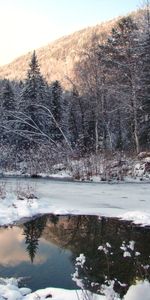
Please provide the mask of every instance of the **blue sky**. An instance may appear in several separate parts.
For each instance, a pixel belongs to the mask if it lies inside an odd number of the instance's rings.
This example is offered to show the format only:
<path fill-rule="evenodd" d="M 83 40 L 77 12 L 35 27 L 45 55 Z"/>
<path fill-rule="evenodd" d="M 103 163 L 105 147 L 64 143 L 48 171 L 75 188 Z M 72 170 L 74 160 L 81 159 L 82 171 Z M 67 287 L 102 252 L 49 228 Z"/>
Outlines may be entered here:
<path fill-rule="evenodd" d="M 1 39 L 0 56 L 0 64 L 2 65 L 9 62 L 18 56 L 37 48 L 43 46 L 60 37 L 71 33 L 82 28 L 98 24 L 104 21 L 109 20 L 120 15 L 123 15 L 140 7 L 140 0 L 0 0 L 0 35 Z"/>

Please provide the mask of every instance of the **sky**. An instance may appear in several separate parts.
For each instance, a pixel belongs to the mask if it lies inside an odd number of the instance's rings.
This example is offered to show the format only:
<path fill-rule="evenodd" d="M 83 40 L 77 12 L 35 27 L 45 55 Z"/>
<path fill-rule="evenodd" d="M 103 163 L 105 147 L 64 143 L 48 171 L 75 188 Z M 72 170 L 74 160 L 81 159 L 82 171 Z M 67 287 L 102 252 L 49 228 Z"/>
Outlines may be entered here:
<path fill-rule="evenodd" d="M 44 46 L 60 37 L 64 36 L 86 27 L 95 25 L 100 23 L 128 13 L 139 8 L 140 6 L 140 0 L 0 0 L 0 37 L 1 41 L 0 52 L 0 65 L 7 64 L 19 56 L 40 47 Z"/>

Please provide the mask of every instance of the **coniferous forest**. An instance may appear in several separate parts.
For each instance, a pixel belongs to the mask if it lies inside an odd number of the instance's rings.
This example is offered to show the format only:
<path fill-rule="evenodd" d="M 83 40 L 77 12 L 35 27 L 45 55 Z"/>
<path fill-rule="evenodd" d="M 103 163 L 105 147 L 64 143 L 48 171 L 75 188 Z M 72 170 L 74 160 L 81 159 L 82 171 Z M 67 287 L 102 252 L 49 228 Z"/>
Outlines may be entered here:
<path fill-rule="evenodd" d="M 11 80 L 6 77 L 0 79 L 0 160 L 1 168 L 17 169 L 19 165 L 29 162 L 41 171 L 69 158 L 78 158 L 93 154 L 118 153 L 137 154 L 142 151 L 150 151 L 150 21 L 149 6 L 141 10 L 140 18 L 130 15 L 118 19 L 107 35 L 102 32 L 98 35 L 93 31 L 90 41 L 80 52 L 80 58 L 74 64 L 72 76 L 67 77 L 68 85 L 67 89 L 60 80 L 49 81 L 42 73 L 36 50 L 31 55 L 26 72 L 26 78 L 22 80 Z"/>

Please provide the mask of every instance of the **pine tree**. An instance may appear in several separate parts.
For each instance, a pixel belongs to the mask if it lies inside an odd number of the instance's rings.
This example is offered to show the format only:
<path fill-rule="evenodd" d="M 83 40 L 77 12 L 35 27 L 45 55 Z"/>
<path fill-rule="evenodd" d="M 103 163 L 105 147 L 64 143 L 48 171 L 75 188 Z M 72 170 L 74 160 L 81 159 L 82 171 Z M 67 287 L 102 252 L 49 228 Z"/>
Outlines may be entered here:
<path fill-rule="evenodd" d="M 14 93 L 11 86 L 10 81 L 7 79 L 6 78 L 3 82 L 2 95 L 1 95 L 3 103 L 3 108 L 6 112 L 11 111 L 13 111 L 15 108 L 14 97 Z"/>
<path fill-rule="evenodd" d="M 62 89 L 61 85 L 57 79 L 56 81 L 54 81 L 51 85 L 51 95 L 52 105 L 51 110 L 57 122 L 60 122 L 61 118 L 62 109 L 61 105 L 62 107 Z"/>
<path fill-rule="evenodd" d="M 46 123 L 47 119 L 40 106 L 45 106 L 47 103 L 48 94 L 47 93 L 47 84 L 41 74 L 40 69 L 35 51 L 34 51 L 29 65 L 29 69 L 27 75 L 21 95 L 20 100 L 20 112 L 21 112 L 18 118 L 18 122 L 20 119 L 19 125 L 18 132 L 21 132 L 21 135 L 25 137 L 24 142 L 29 146 L 32 142 L 33 144 L 35 140 L 39 138 L 39 134 L 42 129 L 43 133 L 46 127 L 47 127 Z"/>
<path fill-rule="evenodd" d="M 57 80 L 53 82 L 50 87 L 51 93 L 51 105 L 50 109 L 53 116 L 57 123 L 61 126 L 62 124 L 62 106 L 63 102 L 62 93 L 62 88 L 60 82 Z M 56 125 L 57 124 L 53 122 L 52 126 L 51 127 L 51 133 L 52 137 L 56 140 L 58 140 L 62 139 L 62 135 L 60 131 Z"/>
<path fill-rule="evenodd" d="M 24 103 L 25 110 L 32 113 L 33 112 L 35 108 L 34 105 L 41 105 L 39 104 L 45 105 L 47 100 L 47 84 L 42 75 L 41 74 L 40 69 L 35 51 L 34 51 L 32 56 L 31 61 L 29 65 L 29 69 L 27 75 L 27 79 L 26 77 L 24 88 L 22 93 L 22 97 L 21 97 Z"/>
<path fill-rule="evenodd" d="M 14 125 L 15 120 L 13 114 L 13 113 L 15 109 L 15 98 L 13 90 L 9 80 L 5 79 L 2 82 L 0 94 L 0 98 L 1 106 L 0 104 L 1 120 L 0 122 L 1 126 L 1 140 L 5 139 L 5 142 L 11 141 L 12 143 L 12 132 Z"/>

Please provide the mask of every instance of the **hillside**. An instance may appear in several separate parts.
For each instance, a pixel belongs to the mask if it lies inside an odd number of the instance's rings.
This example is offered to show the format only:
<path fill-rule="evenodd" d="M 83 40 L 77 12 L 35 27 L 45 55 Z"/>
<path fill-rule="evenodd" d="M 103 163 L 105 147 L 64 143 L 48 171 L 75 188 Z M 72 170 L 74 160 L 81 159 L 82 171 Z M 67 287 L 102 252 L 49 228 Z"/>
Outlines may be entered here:
<path fill-rule="evenodd" d="M 80 61 L 81 57 L 81 53 L 89 48 L 94 37 L 96 37 L 96 42 L 101 42 L 107 38 L 112 28 L 117 22 L 121 17 L 99 24 L 95 26 L 86 28 L 69 35 L 61 38 L 47 45 L 36 50 L 36 52 L 41 69 L 42 73 L 49 83 L 54 80 L 59 80 L 64 87 L 67 88 L 69 84 L 67 77 L 71 79 L 73 78 L 73 69 L 76 62 Z M 32 53 L 30 52 L 18 58 L 12 62 L 6 65 L 0 67 L 0 79 L 7 78 L 11 80 L 22 80 L 25 78 L 28 66 Z M 138 26 L 142 21 L 143 11 L 141 8 L 130 15 L 138 22 Z"/>
<path fill-rule="evenodd" d="M 105 36 L 107 36 L 116 20 L 112 20 L 93 27 L 89 27 L 74 33 L 68 36 L 65 36 L 51 43 L 44 47 L 37 49 L 36 52 L 42 73 L 49 83 L 54 80 L 59 80 L 65 88 L 69 83 L 66 77 L 72 78 L 72 75 L 74 64 L 80 60 L 81 52 L 91 44 L 91 40 L 94 34 L 99 41 L 100 36 L 102 40 Z M 11 63 L 4 66 L 0 67 L 0 79 L 7 78 L 11 80 L 21 80 L 25 78 L 28 66 L 30 59 L 32 53 L 30 52 L 25 55 L 18 58 Z"/>

